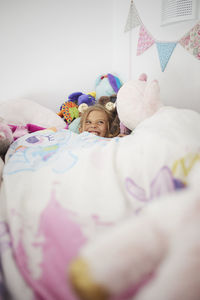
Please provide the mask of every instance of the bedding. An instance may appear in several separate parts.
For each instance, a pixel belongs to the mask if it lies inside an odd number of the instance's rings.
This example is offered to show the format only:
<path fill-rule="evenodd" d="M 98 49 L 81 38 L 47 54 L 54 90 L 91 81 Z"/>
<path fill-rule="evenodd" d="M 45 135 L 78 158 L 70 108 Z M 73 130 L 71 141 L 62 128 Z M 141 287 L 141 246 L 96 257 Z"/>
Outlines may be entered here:
<path fill-rule="evenodd" d="M 78 254 L 81 248 L 128 218 L 137 218 L 142 210 L 156 200 L 162 201 L 162 195 L 168 195 L 173 198 L 180 190 L 186 190 L 190 187 L 195 188 L 199 183 L 200 151 L 200 117 L 197 112 L 166 107 L 161 109 L 156 114 L 140 123 L 131 135 L 121 138 L 108 139 L 99 137 L 86 132 L 78 134 L 66 129 L 47 129 L 24 135 L 12 143 L 7 153 L 0 192 L 1 258 L 2 295 L 7 292 L 11 299 L 27 300 L 31 299 L 60 300 L 74 300 L 79 299 L 71 287 L 68 276 L 68 267 L 70 263 Z"/>
<path fill-rule="evenodd" d="M 66 124 L 63 119 L 58 116 L 55 112 L 40 104 L 34 101 L 27 99 L 18 99 L 16 100 L 12 100 L 0 102 L 0 117 L 2 118 L 9 124 L 21 126 L 24 126 L 28 124 L 32 124 L 46 128 L 53 127 L 60 129 L 65 128 Z"/>

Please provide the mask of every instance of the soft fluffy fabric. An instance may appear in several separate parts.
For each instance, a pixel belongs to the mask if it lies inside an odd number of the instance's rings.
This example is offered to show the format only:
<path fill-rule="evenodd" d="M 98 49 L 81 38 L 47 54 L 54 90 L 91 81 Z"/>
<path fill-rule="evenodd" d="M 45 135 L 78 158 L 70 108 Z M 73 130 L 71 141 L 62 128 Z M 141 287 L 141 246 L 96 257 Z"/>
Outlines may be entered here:
<path fill-rule="evenodd" d="M 15 100 L 5 101 L 0 103 L 0 115 L 8 124 L 19 125 L 34 124 L 46 128 L 55 127 L 59 129 L 67 127 L 63 119 L 59 117 L 56 113 L 46 107 L 41 105 L 36 102 L 30 100 L 24 99 L 19 99 Z"/>
<path fill-rule="evenodd" d="M 200 115 L 190 110 L 178 109 L 170 107 L 163 107 L 155 114 L 138 125 L 133 135 L 126 137 L 123 141 L 131 139 L 135 141 L 130 162 L 130 170 L 132 174 L 125 184 L 128 189 L 132 199 L 139 199 L 144 205 L 142 210 L 135 207 L 136 216 L 132 215 L 123 222 L 119 223 L 116 227 L 107 231 L 105 235 L 101 235 L 81 249 L 79 255 L 70 268 L 70 278 L 75 290 L 86 300 L 101 299 L 123 300 L 127 299 L 148 300 L 200 300 L 200 237 L 199 233 L 200 223 L 200 191 L 199 187 L 200 173 L 200 146 L 198 137 L 200 128 Z M 166 165 L 170 167 L 174 176 L 173 184 L 166 167 L 159 171 L 159 176 L 155 175 L 156 165 L 160 163 L 164 158 Z M 173 192 L 169 197 L 163 197 L 168 189 Z M 151 183 L 147 180 L 150 173 L 153 175 Z M 192 135 L 197 136 L 193 141 L 189 142 Z M 141 181 L 138 186 L 138 179 L 142 171 Z M 196 144 L 196 151 L 190 149 Z M 136 167 L 138 161 L 140 160 L 140 168 Z M 168 161 L 170 157 L 174 157 L 174 161 Z M 180 149 L 183 154 L 177 155 Z M 142 140 L 138 137 L 143 133 Z M 126 144 L 127 150 L 131 147 Z M 165 183 L 161 188 L 161 182 Z M 185 148 L 185 155 L 182 151 Z M 140 152 L 140 157 L 136 156 Z M 187 141 L 190 143 L 186 146 Z"/>
<path fill-rule="evenodd" d="M 200 223 L 200 203 L 199 190 L 188 190 L 169 197 L 165 197 L 159 201 L 155 201 L 148 205 L 137 218 L 131 217 L 116 228 L 108 230 L 106 234 L 101 236 L 94 242 L 87 245 L 81 252 L 81 259 L 77 260 L 71 267 L 71 275 L 72 281 L 82 297 L 86 300 L 99 299 L 105 299 L 120 300 L 124 299 L 145 300 L 200 300 L 200 237 L 199 233 Z"/>
<path fill-rule="evenodd" d="M 132 135 L 122 138 L 105 139 L 86 132 L 77 135 L 69 130 L 42 130 L 24 136 L 18 139 L 11 145 L 6 157 L 2 185 L 0 191 L 0 223 L 5 234 L 1 241 L 2 250 L 1 255 L 1 263 L 6 284 L 13 299 L 27 300 L 31 299 L 66 300 L 76 300 L 81 298 L 73 292 L 67 275 L 71 261 L 77 257 L 79 251 L 92 271 L 93 283 L 97 280 L 101 274 L 108 284 L 102 286 L 120 300 L 121 292 L 129 292 L 126 287 L 135 288 L 135 281 L 124 282 L 124 272 L 115 273 L 116 269 L 140 276 L 139 281 L 143 276 L 142 270 L 146 270 L 148 258 L 154 268 L 156 262 L 152 258 L 153 250 L 159 253 L 160 249 L 153 238 L 154 234 L 154 227 L 161 231 L 161 245 L 165 245 L 165 241 L 171 243 L 173 235 L 169 238 L 165 236 L 165 218 L 155 219 L 155 227 L 145 221 L 144 225 L 148 229 L 149 243 L 146 238 L 143 226 L 137 230 L 130 227 L 128 233 L 130 237 L 125 234 L 115 242 L 115 247 L 106 252 L 95 252 L 96 265 L 81 250 L 83 245 L 91 241 L 91 248 L 96 244 L 95 240 L 115 226 L 121 228 L 121 222 L 127 218 L 136 219 L 147 204 L 153 203 L 156 198 L 162 203 L 162 196 L 167 194 L 171 195 L 172 203 L 176 202 L 174 195 L 187 185 L 199 184 L 200 176 L 197 172 L 200 162 L 199 154 L 200 144 L 200 115 L 192 111 L 169 108 L 162 108 L 155 115 L 139 124 Z M 179 212 L 182 215 L 186 195 L 179 206 L 174 205 L 166 212 L 167 226 L 171 224 L 178 237 L 180 230 L 173 215 Z M 188 214 L 183 225 L 183 234 L 186 233 L 186 224 L 190 218 Z M 165 258 L 172 262 L 170 255 L 174 248 L 170 245 L 170 251 Z M 126 246 L 127 239 L 131 244 L 134 238 L 134 245 Z M 139 251 L 142 247 L 144 242 L 146 252 Z M 184 173 L 185 168 L 181 169 L 182 165 L 187 167 L 188 172 Z M 127 262 L 133 258 L 133 262 L 129 264 L 127 269 Z M 173 228 L 166 233 L 173 234 Z M 109 279 L 106 274 L 114 274 Z M 154 219 L 150 212 L 149 218 Z M 97 263 L 101 271 L 96 268 Z M 117 254 L 112 256 L 112 251 Z M 108 245 L 106 241 L 105 251 Z M 164 266 L 163 252 L 162 261 Z"/>
<path fill-rule="evenodd" d="M 119 91 L 117 98 L 117 108 L 120 120 L 128 129 L 134 130 L 133 135 L 126 137 L 123 141 L 133 138 L 135 142 L 132 151 L 132 156 L 129 161 L 131 176 L 126 177 L 125 187 L 129 192 L 132 199 L 138 199 L 145 204 L 143 208 L 135 208 L 136 216 L 132 214 L 125 222 L 120 223 L 114 228 L 82 247 L 76 260 L 71 264 L 69 277 L 74 288 L 81 299 L 88 300 L 98 299 L 105 300 L 123 300 L 127 299 L 148 300 L 200 300 L 200 294 L 200 195 L 199 183 L 200 179 L 200 146 L 199 142 L 200 118 L 199 113 L 189 110 L 163 106 L 159 94 L 159 83 L 155 80 L 149 82 L 145 81 L 146 75 L 138 80 L 126 82 Z M 156 165 L 161 163 L 164 158 L 165 163 L 156 175 Z M 170 189 L 172 193 L 168 198 L 162 197 Z M 138 137 L 143 131 L 142 140 Z M 115 171 L 122 171 L 122 166 Z M 192 136 L 196 136 L 193 141 L 190 140 Z M 131 148 L 126 145 L 126 151 Z M 128 158 L 124 154 L 124 161 Z M 151 173 L 151 180 L 147 179 Z M 174 175 L 173 180 L 171 177 L 170 173 Z M 140 161 L 140 167 L 136 164 Z"/>
<path fill-rule="evenodd" d="M 150 81 L 146 81 L 146 77 L 143 73 L 138 80 L 132 80 L 125 83 L 119 90 L 117 96 L 117 101 L 116 101 L 119 118 L 121 123 L 127 127 L 128 129 L 133 130 L 138 124 L 158 111 L 163 105 L 160 99 L 160 91 L 159 84 L 157 80 Z"/>

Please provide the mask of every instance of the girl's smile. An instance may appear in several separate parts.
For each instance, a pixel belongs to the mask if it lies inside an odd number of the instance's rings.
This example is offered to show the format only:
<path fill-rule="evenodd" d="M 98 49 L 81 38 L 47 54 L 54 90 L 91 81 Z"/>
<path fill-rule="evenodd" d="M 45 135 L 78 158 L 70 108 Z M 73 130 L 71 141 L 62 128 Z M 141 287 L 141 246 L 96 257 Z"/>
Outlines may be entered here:
<path fill-rule="evenodd" d="M 107 116 L 105 112 L 96 110 L 90 112 L 84 124 L 83 125 L 83 131 L 87 131 L 98 136 L 105 137 L 108 129 L 108 120 Z"/>

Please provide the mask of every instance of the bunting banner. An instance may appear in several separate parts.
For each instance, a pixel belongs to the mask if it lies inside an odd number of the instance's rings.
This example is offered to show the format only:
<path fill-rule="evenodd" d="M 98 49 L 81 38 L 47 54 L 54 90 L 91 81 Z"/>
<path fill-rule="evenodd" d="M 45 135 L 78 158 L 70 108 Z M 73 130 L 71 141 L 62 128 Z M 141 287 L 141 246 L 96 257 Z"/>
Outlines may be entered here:
<path fill-rule="evenodd" d="M 145 27 L 141 20 L 134 3 L 133 4 L 133 0 L 131 0 L 131 4 L 130 6 L 129 13 L 125 29 L 125 33 L 126 32 L 140 25 L 140 27 L 137 48 L 137 55 L 141 55 L 143 53 L 148 49 L 154 44 L 156 44 L 162 72 L 164 71 L 173 52 L 175 48 L 178 43 L 197 59 L 200 60 L 200 21 L 186 34 L 178 41 L 173 42 L 167 41 L 157 41 L 148 31 Z"/>
<path fill-rule="evenodd" d="M 176 47 L 177 43 L 178 42 L 156 42 L 156 44 L 160 61 L 160 65 L 163 73 L 171 56 L 175 47 Z"/>
<path fill-rule="evenodd" d="M 137 26 L 141 25 L 141 21 L 135 6 L 132 0 L 131 2 L 129 12 L 127 20 L 125 27 L 124 32 L 128 32 L 129 31 L 133 28 L 137 27 Z"/>
<path fill-rule="evenodd" d="M 197 24 L 179 41 L 180 45 L 184 47 L 187 51 L 193 55 L 198 59 L 200 59 L 200 22 Z"/>
<path fill-rule="evenodd" d="M 154 44 L 155 42 L 153 38 L 148 32 L 144 26 L 141 26 L 140 29 L 138 42 L 137 49 L 137 55 L 140 55 L 141 54 Z"/>

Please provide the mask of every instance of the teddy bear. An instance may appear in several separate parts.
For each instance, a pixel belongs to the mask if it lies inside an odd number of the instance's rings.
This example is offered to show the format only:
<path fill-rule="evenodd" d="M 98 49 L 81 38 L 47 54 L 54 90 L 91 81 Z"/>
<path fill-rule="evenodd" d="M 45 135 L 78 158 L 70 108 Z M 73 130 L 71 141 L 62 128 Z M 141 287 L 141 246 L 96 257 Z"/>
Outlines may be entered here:
<path fill-rule="evenodd" d="M 67 269 L 68 278 L 72 287 L 80 299 L 87 300 L 176 300 L 200 300 L 200 237 L 199 233 L 200 223 L 200 190 L 199 186 L 200 176 L 200 157 L 199 153 L 200 145 L 198 137 L 200 133 L 200 116 L 197 112 L 165 106 L 161 101 L 159 84 L 157 80 L 147 82 L 147 76 L 143 73 L 138 80 L 131 80 L 124 84 L 118 92 L 116 104 L 120 121 L 125 126 L 135 132 L 131 138 L 138 136 L 141 131 L 146 131 L 149 138 L 159 135 L 161 143 L 166 139 L 170 140 L 169 148 L 164 152 L 167 157 L 167 161 L 172 161 L 171 157 L 176 157 L 176 149 L 182 150 L 181 155 L 196 151 L 191 160 L 184 163 L 183 156 L 180 160 L 181 173 L 176 162 L 174 170 L 178 170 L 176 175 L 184 180 L 185 184 L 183 189 L 175 191 L 170 194 L 162 194 L 147 202 L 139 212 L 133 212 L 127 217 L 86 243 L 80 250 Z M 147 152 L 154 151 L 148 147 Z M 121 144 L 125 141 L 123 137 Z"/>

